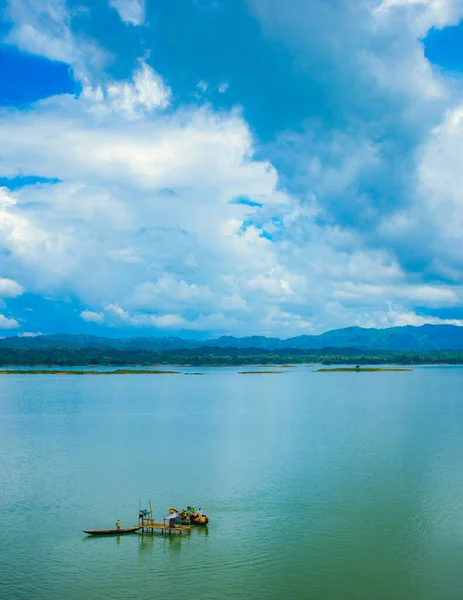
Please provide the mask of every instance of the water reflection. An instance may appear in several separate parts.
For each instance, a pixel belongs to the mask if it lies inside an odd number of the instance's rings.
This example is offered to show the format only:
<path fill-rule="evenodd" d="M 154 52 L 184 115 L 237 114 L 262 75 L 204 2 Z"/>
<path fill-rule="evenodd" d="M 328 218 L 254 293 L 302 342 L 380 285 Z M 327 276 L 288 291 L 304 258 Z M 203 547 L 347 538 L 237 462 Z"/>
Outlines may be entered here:
<path fill-rule="evenodd" d="M 463 538 L 460 516 L 463 512 L 463 369 L 437 369 L 360 377 L 340 374 L 328 379 L 301 367 L 279 379 L 238 377 L 233 370 L 212 370 L 208 377 L 73 379 L 71 385 L 66 378 L 4 378 L 0 392 L 0 512 L 15 522 L 15 530 L 5 527 L 0 530 L 0 548 L 8 548 L 7 560 L 0 561 L 0 580 L 8 598 L 32 598 L 36 600 L 125 600 L 136 597 L 181 600 L 215 598 L 239 600 L 308 600 L 372 600 L 455 600 L 461 597 Z M 190 534 L 86 536 L 79 529 L 101 526 L 110 516 L 132 524 L 140 495 L 147 498 L 156 485 L 154 512 L 161 520 L 174 498 L 187 498 L 204 507 L 211 518 L 210 526 L 193 528 Z M 193 449 L 195 458 L 179 473 Z M 100 541 L 82 545 L 79 539 Z M 23 528 L 29 536 L 16 535 Z"/>
<path fill-rule="evenodd" d="M 101 534 L 103 535 L 87 535 L 82 538 L 84 542 L 88 541 L 89 540 L 100 540 L 104 539 L 111 540 L 115 541 L 116 545 L 119 545 L 121 541 L 121 535 L 107 535 Z M 123 536 L 126 537 L 128 536 Z"/>
<path fill-rule="evenodd" d="M 169 540 L 166 540 L 169 553 L 172 559 L 178 559 L 181 553 L 183 545 L 189 535 L 170 534 L 166 536 Z"/>
<path fill-rule="evenodd" d="M 154 547 L 156 535 L 147 533 L 138 533 L 139 541 L 139 552 L 142 553 L 148 552 L 152 552 Z"/>

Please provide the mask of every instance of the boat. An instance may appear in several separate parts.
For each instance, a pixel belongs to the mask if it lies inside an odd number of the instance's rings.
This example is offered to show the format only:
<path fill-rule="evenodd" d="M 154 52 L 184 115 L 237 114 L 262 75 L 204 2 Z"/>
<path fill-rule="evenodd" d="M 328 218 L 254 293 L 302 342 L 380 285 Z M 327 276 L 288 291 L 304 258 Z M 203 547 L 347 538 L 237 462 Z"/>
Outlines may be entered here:
<path fill-rule="evenodd" d="M 207 525 L 209 521 L 209 517 L 201 512 L 197 511 L 191 506 L 187 506 L 187 508 L 180 511 L 178 511 L 174 508 L 171 507 L 169 510 L 170 514 L 178 513 L 178 518 L 180 524 L 203 526 Z"/>
<path fill-rule="evenodd" d="M 91 535 L 120 535 L 133 533 L 137 531 L 142 528 L 137 526 L 138 527 L 134 527 L 122 529 L 122 528 L 118 529 L 98 530 L 83 530 L 84 533 Z"/>

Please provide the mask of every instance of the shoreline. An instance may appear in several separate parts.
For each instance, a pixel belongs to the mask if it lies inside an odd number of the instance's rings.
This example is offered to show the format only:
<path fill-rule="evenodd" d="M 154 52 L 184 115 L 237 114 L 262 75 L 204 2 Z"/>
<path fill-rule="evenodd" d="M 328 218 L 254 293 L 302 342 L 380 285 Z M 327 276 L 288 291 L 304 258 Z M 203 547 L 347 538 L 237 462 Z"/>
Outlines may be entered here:
<path fill-rule="evenodd" d="M 33 375 L 37 375 L 41 374 L 52 375 L 115 375 L 138 374 L 181 374 L 180 371 L 143 369 L 134 370 L 136 369 L 121 369 L 101 371 L 63 369 L 0 369 L 0 375 L 22 374 Z"/>
<path fill-rule="evenodd" d="M 78 365 L 72 366 L 50 365 L 0 365 L 0 375 L 15 374 L 98 375 L 123 374 L 200 374 L 196 372 L 179 371 L 175 368 L 208 369 L 240 368 L 239 374 L 284 373 L 285 369 L 301 367 L 311 368 L 313 372 L 387 372 L 393 371 L 404 372 L 411 371 L 416 368 L 443 367 L 462 367 L 463 363 L 428 363 L 424 364 L 418 363 L 403 364 L 399 363 L 384 363 L 380 365 L 374 365 L 362 366 L 358 369 L 350 365 L 318 363 L 295 363 L 291 364 L 261 363 L 251 364 L 247 363 L 225 364 L 214 363 L 216 364 L 200 363 L 196 364 L 163 364 L 143 365 L 137 364 L 115 365 Z"/>
<path fill-rule="evenodd" d="M 322 368 L 315 371 L 316 372 L 321 372 L 325 373 L 334 372 L 411 372 L 414 370 L 410 368 L 380 368 L 382 367 L 377 368 L 373 367 L 369 368 L 349 368 Z"/>

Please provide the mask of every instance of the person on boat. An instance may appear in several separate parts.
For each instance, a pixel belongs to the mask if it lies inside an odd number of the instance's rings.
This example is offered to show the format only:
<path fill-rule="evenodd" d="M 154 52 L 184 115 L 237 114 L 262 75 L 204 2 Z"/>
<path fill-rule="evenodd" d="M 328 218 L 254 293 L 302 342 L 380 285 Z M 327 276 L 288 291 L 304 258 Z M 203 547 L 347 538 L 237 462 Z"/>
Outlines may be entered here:
<path fill-rule="evenodd" d="M 116 525 L 117 530 L 120 530 L 121 526 L 120 520 L 117 520 Z"/>
<path fill-rule="evenodd" d="M 203 509 L 199 508 L 197 514 L 201 517 L 203 515 L 202 510 Z"/>

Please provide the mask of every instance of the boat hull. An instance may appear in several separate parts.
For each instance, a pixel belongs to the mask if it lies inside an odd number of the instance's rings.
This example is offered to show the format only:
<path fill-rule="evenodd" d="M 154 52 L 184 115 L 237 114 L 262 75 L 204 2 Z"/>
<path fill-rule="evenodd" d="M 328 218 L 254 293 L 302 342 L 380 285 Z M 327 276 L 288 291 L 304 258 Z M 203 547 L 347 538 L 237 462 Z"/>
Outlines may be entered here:
<path fill-rule="evenodd" d="M 83 530 L 83 532 L 89 535 L 95 535 L 99 536 L 108 535 L 121 535 L 133 533 L 142 528 L 140 527 L 133 527 L 133 528 L 106 530 Z"/>
<path fill-rule="evenodd" d="M 193 517 L 181 518 L 180 521 L 181 524 L 187 524 L 197 526 L 206 526 L 208 523 L 208 517 L 204 515 L 201 517 Z"/>

